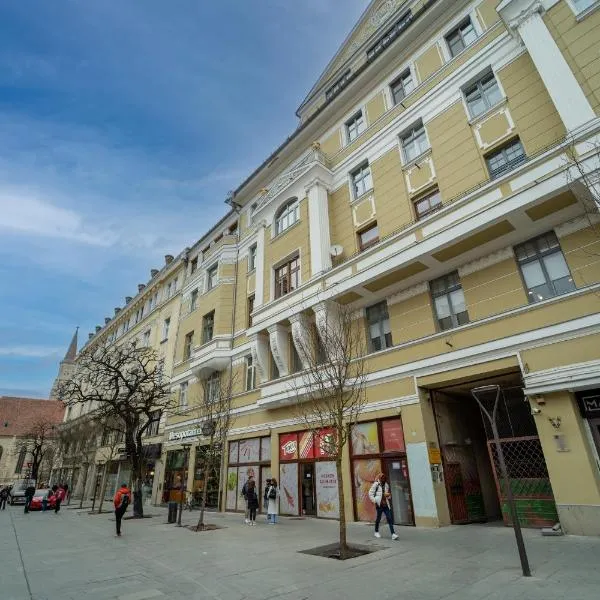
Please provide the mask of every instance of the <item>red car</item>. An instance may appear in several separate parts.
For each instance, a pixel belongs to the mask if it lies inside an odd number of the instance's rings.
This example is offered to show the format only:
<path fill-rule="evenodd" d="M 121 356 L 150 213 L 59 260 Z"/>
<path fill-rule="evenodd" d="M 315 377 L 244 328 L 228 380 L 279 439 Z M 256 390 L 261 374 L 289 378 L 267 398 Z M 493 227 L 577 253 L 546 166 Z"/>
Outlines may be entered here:
<path fill-rule="evenodd" d="M 42 502 L 43 498 L 47 495 L 50 490 L 46 489 L 39 489 L 41 490 L 36 490 L 35 494 L 31 501 L 30 508 L 31 511 L 38 510 L 42 510 Z M 55 509 L 55 500 L 54 496 L 50 496 L 48 499 L 47 509 Z"/>

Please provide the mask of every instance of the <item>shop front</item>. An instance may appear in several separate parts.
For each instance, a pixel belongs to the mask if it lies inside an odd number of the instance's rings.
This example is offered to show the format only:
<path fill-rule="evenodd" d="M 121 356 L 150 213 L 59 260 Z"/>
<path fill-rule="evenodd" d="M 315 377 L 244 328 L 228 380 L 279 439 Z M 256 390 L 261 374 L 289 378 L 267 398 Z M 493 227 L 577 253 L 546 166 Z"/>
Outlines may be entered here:
<path fill-rule="evenodd" d="M 378 474 L 383 473 L 387 476 L 392 496 L 392 510 L 395 523 L 399 525 L 414 525 L 414 519 L 405 442 L 401 418 L 397 417 L 360 423 L 352 426 L 350 451 L 352 467 L 355 519 L 359 521 L 373 521 L 376 515 L 375 507 L 367 495 Z"/>
<path fill-rule="evenodd" d="M 221 464 L 221 452 L 215 453 L 213 457 L 208 457 L 208 462 L 212 462 L 212 467 L 206 477 L 204 465 L 207 463 L 207 455 L 210 451 L 208 445 L 201 445 L 196 447 L 195 452 L 194 477 L 192 488 L 193 503 L 196 505 L 201 505 L 205 485 L 207 486 L 206 507 L 211 508 L 217 508 L 219 504 L 219 476 Z"/>
<path fill-rule="evenodd" d="M 142 487 L 143 499 L 146 504 L 151 503 L 153 486 L 157 467 L 157 463 L 160 459 L 162 451 L 162 444 L 159 443 L 153 444 L 144 445 L 142 451 Z"/>
<path fill-rule="evenodd" d="M 600 388 L 577 392 L 576 394 L 579 406 L 586 428 L 590 435 L 591 439 L 596 450 L 596 457 L 600 456 Z"/>
<path fill-rule="evenodd" d="M 300 516 L 314 516 L 322 518 L 339 518 L 338 475 L 336 465 L 332 458 L 331 448 L 333 444 L 334 435 L 332 430 L 322 430 L 316 433 L 309 431 L 292 432 L 279 435 L 279 447 L 280 469 L 279 478 L 280 500 L 280 511 L 281 515 Z"/>
<path fill-rule="evenodd" d="M 271 478 L 271 438 L 267 436 L 229 442 L 228 463 L 226 490 L 226 510 L 231 511 L 238 511 L 243 512 L 246 508 L 245 501 L 242 495 L 242 488 L 250 477 L 254 477 L 259 493 L 261 511 L 266 512 L 263 500 L 263 493 L 267 478 Z"/>
<path fill-rule="evenodd" d="M 162 503 L 171 502 L 179 502 L 184 484 L 187 480 L 186 453 L 185 449 L 175 449 L 167 452 L 166 457 L 164 476 L 163 490 Z"/>

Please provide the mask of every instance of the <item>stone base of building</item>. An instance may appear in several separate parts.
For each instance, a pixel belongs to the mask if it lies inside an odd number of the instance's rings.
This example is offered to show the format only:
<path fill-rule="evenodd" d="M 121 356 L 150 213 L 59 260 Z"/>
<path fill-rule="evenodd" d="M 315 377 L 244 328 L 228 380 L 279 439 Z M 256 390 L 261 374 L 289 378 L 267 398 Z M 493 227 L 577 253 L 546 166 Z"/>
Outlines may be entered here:
<path fill-rule="evenodd" d="M 563 505 L 557 504 L 557 508 L 562 528 L 566 534 L 575 535 L 591 535 L 600 536 L 600 505 Z"/>

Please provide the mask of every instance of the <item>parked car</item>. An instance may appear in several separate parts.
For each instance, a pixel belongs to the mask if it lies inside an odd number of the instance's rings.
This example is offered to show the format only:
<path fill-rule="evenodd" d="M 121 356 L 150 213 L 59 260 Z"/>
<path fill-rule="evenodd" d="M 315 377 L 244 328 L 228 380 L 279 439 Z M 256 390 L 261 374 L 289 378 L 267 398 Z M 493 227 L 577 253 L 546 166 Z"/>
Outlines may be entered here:
<path fill-rule="evenodd" d="M 36 490 L 36 492 L 31 502 L 30 509 L 31 511 L 36 510 L 42 510 L 42 501 L 44 497 L 51 490 L 45 489 Z M 55 499 L 52 495 L 48 500 L 47 509 L 55 509 Z"/>
<path fill-rule="evenodd" d="M 25 491 L 27 487 L 31 485 L 35 486 L 36 482 L 35 480 L 27 479 L 22 479 L 14 482 L 11 492 L 10 499 L 10 505 L 19 504 L 25 504 Z"/>

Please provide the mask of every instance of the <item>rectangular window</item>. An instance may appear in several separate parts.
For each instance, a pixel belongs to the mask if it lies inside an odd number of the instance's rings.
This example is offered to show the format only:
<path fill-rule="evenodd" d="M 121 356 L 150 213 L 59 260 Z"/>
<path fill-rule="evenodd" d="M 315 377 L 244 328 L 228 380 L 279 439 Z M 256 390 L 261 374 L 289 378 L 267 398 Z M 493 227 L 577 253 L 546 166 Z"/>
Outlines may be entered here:
<path fill-rule="evenodd" d="M 202 341 L 203 345 L 204 344 L 212 340 L 214 333 L 214 325 L 215 311 L 213 311 L 203 316 Z"/>
<path fill-rule="evenodd" d="M 439 209 L 442 205 L 441 196 L 439 190 L 435 190 L 435 191 L 420 198 L 414 200 L 415 213 L 418 220 Z"/>
<path fill-rule="evenodd" d="M 471 118 L 474 118 L 490 109 L 498 103 L 502 98 L 501 92 L 495 77 L 493 73 L 487 73 L 476 82 L 464 90 L 465 97 Z"/>
<path fill-rule="evenodd" d="M 145 331 L 143 335 L 143 345 L 146 347 L 150 346 L 150 341 L 151 331 L 150 329 L 146 331 Z"/>
<path fill-rule="evenodd" d="M 369 164 L 365 163 L 352 172 L 351 175 L 354 197 L 357 198 L 361 196 L 372 189 L 373 187 L 371 171 Z"/>
<path fill-rule="evenodd" d="M 409 163 L 429 149 L 429 145 L 424 127 L 421 122 L 401 136 L 401 142 L 403 155 L 405 163 Z"/>
<path fill-rule="evenodd" d="M 218 266 L 216 265 L 207 270 L 207 290 L 211 290 L 212 289 L 217 285 L 217 282 Z"/>
<path fill-rule="evenodd" d="M 255 269 L 256 267 L 257 245 L 255 244 L 249 248 L 248 257 L 248 270 L 249 272 Z"/>
<path fill-rule="evenodd" d="M 247 300 L 247 326 L 250 327 L 252 326 L 252 314 L 254 310 L 255 295 L 254 294 L 250 296 L 249 296 Z"/>
<path fill-rule="evenodd" d="M 157 435 L 159 431 L 160 420 L 161 416 L 161 410 L 156 410 L 158 411 L 153 411 L 150 415 L 150 423 L 145 431 L 144 435 L 148 437 Z"/>
<path fill-rule="evenodd" d="M 197 256 L 191 260 L 190 263 L 190 274 L 192 274 L 196 272 L 198 265 L 198 258 Z"/>
<path fill-rule="evenodd" d="M 526 158 L 523 147 L 519 139 L 513 140 L 498 150 L 486 156 L 486 161 L 491 179 L 497 178 L 509 172 L 518 166 L 525 162 Z"/>
<path fill-rule="evenodd" d="M 161 341 L 166 341 L 168 338 L 169 334 L 170 322 L 170 318 L 166 318 L 163 323 L 163 337 L 162 335 L 163 340 Z"/>
<path fill-rule="evenodd" d="M 21 447 L 19 451 L 19 453 L 17 461 L 15 468 L 15 474 L 21 474 L 25 460 L 26 456 L 27 450 L 25 447 Z M 67 450 L 65 450 L 65 454 L 68 454 Z"/>
<path fill-rule="evenodd" d="M 477 39 L 477 35 L 470 18 L 466 18 L 459 26 L 453 30 L 445 37 L 452 57 L 454 57 Z"/>
<path fill-rule="evenodd" d="M 554 232 L 549 232 L 541 236 L 526 242 L 514 248 L 515 254 L 528 294 L 529 302 L 533 303 L 570 292 L 576 289 L 570 271 L 563 254 L 558 240 Z"/>
<path fill-rule="evenodd" d="M 197 306 L 198 297 L 199 291 L 200 290 L 196 289 L 191 292 L 190 301 L 190 311 L 192 311 L 196 310 Z"/>
<path fill-rule="evenodd" d="M 460 325 L 468 323 L 469 319 L 464 296 L 458 273 L 459 272 L 455 271 L 451 273 L 430 282 L 430 288 L 433 300 L 439 330 L 444 331 Z"/>
<path fill-rule="evenodd" d="M 359 136 L 364 130 L 366 125 L 362 110 L 361 110 L 345 123 L 346 130 L 347 134 L 348 142 L 351 142 Z"/>
<path fill-rule="evenodd" d="M 367 56 L 368 60 L 372 60 L 390 46 L 390 45 L 408 26 L 412 21 L 412 14 L 411 10 L 409 10 L 402 15 L 398 21 L 367 50 Z"/>
<path fill-rule="evenodd" d="M 391 83 L 390 87 L 394 104 L 400 103 L 414 88 L 414 83 L 410 69 L 406 69 L 398 78 Z"/>
<path fill-rule="evenodd" d="M 589 8 L 598 0 L 572 0 L 575 9 L 576 9 L 577 13 L 580 13 Z"/>
<path fill-rule="evenodd" d="M 252 355 L 248 355 L 246 358 L 246 391 L 250 391 L 256 388 L 256 367 L 253 361 Z"/>
<path fill-rule="evenodd" d="M 335 96 L 346 86 L 350 79 L 351 71 L 347 70 L 326 92 L 326 100 L 329 100 Z"/>
<path fill-rule="evenodd" d="M 366 315 L 368 331 L 370 351 L 375 352 L 392 346 L 392 338 L 389 317 L 387 307 L 387 303 L 384 301 L 366 308 Z"/>
<path fill-rule="evenodd" d="M 205 402 L 209 403 L 213 403 L 219 401 L 220 385 L 220 372 L 215 372 L 207 378 L 204 383 L 204 392 Z"/>
<path fill-rule="evenodd" d="M 180 384 L 179 405 L 180 408 L 184 408 L 187 407 L 187 402 L 188 382 L 184 382 Z"/>
<path fill-rule="evenodd" d="M 192 353 L 194 332 L 192 331 L 187 333 L 184 340 L 184 347 L 183 356 L 184 360 L 188 360 Z"/>
<path fill-rule="evenodd" d="M 374 223 L 368 226 L 368 228 L 364 229 L 358 233 L 359 245 L 360 250 L 362 251 L 375 244 L 379 242 L 379 236 L 377 223 Z"/>
<path fill-rule="evenodd" d="M 297 289 L 299 285 L 300 267 L 299 257 L 295 257 L 283 265 L 275 269 L 275 298 L 281 297 Z"/>

